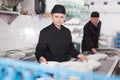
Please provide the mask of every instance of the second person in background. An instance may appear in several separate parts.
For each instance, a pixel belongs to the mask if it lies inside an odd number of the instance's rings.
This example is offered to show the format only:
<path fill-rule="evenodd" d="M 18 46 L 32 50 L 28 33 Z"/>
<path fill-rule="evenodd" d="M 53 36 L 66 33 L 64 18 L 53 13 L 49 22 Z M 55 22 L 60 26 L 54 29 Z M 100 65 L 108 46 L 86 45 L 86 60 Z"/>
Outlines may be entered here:
<path fill-rule="evenodd" d="M 91 17 L 88 23 L 86 23 L 83 30 L 83 34 L 82 47 L 82 51 L 83 53 L 87 51 L 87 52 L 95 54 L 99 52 L 96 50 L 98 47 L 98 41 L 101 40 L 100 37 L 101 23 L 100 19 L 99 21 L 100 14 L 96 11 L 95 11 L 91 13 Z"/>

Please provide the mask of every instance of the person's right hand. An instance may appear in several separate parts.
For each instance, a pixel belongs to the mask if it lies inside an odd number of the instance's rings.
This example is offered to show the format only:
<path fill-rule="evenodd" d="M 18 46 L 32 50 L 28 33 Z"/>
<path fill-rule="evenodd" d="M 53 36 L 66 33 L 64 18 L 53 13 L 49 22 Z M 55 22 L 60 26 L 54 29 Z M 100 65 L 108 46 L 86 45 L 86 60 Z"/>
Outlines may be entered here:
<path fill-rule="evenodd" d="M 88 57 L 82 54 L 78 54 L 78 56 L 77 57 L 81 59 L 83 60 L 81 61 L 88 61 Z"/>
<path fill-rule="evenodd" d="M 42 56 L 42 58 L 41 56 L 39 61 L 42 63 L 48 64 L 47 60 Z"/>

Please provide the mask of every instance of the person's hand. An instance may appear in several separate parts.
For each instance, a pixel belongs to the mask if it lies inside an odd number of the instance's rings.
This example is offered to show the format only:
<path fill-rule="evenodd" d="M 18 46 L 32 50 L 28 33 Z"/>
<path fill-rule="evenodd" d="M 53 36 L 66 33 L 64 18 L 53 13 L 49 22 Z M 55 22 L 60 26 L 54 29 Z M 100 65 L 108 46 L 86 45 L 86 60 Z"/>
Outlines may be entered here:
<path fill-rule="evenodd" d="M 99 39 L 99 41 L 102 41 L 103 40 L 100 36 Z"/>
<path fill-rule="evenodd" d="M 91 51 L 95 54 L 99 52 L 94 48 L 91 49 Z"/>
<path fill-rule="evenodd" d="M 43 57 L 42 58 L 41 56 L 39 61 L 42 63 L 48 64 L 47 60 Z"/>
<path fill-rule="evenodd" d="M 79 53 L 77 57 L 81 59 L 83 60 L 81 61 L 88 61 L 88 59 L 85 55 L 81 54 L 80 55 Z"/>

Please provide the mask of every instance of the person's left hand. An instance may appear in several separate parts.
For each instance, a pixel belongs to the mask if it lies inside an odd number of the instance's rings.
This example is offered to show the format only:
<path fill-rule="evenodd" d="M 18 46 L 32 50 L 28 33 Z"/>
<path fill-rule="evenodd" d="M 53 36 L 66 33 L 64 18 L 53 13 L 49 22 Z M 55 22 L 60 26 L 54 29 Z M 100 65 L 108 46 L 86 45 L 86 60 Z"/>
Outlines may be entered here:
<path fill-rule="evenodd" d="M 87 56 L 86 56 L 82 54 L 78 54 L 78 56 L 77 57 L 81 59 L 83 60 L 81 61 L 88 61 L 88 60 Z"/>
<path fill-rule="evenodd" d="M 103 40 L 100 36 L 99 39 L 99 41 L 102 41 Z"/>

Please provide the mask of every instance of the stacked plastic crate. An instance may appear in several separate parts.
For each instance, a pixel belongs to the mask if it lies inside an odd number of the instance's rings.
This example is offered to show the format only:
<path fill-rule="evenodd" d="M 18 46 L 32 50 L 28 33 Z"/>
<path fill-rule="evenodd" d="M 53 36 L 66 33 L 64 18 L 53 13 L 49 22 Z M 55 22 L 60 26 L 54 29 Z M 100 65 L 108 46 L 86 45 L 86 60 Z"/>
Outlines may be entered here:
<path fill-rule="evenodd" d="M 57 0 L 57 3 L 64 5 L 66 9 L 66 17 L 69 18 L 75 18 L 83 20 L 88 20 L 89 18 L 89 10 L 88 6 L 83 6 L 85 5 L 79 4 L 81 3 L 73 0 Z"/>
<path fill-rule="evenodd" d="M 120 48 L 120 32 L 117 32 L 116 37 L 116 41 L 115 46 L 116 48 Z"/>

